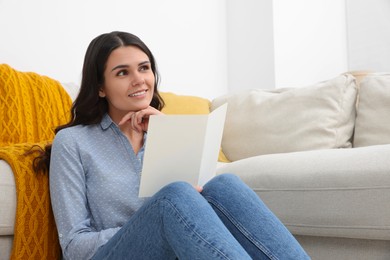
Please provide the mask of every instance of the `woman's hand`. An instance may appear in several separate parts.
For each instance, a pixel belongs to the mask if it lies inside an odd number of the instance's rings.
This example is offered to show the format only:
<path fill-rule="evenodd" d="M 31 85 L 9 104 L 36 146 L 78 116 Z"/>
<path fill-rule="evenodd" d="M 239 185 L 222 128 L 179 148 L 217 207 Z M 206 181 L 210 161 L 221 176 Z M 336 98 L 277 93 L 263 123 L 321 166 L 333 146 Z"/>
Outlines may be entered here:
<path fill-rule="evenodd" d="M 203 187 L 198 185 L 195 185 L 194 187 L 200 194 L 203 190 Z"/>
<path fill-rule="evenodd" d="M 139 132 L 146 132 L 148 128 L 149 119 L 150 115 L 163 115 L 163 113 L 156 109 L 150 106 L 148 108 L 144 109 L 134 112 L 130 112 L 125 115 L 118 124 L 120 126 L 126 123 L 126 122 L 130 122 L 131 128 L 136 131 Z"/>

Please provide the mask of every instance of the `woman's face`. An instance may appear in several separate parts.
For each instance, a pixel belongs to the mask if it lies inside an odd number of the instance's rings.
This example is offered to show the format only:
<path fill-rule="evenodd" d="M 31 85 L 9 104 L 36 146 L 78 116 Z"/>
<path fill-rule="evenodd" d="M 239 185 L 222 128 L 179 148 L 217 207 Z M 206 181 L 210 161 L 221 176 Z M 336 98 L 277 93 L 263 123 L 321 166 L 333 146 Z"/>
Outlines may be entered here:
<path fill-rule="evenodd" d="M 153 96 L 155 79 L 148 56 L 139 48 L 132 46 L 127 46 L 125 47 L 120 47 L 112 51 L 107 61 L 104 73 L 104 84 L 99 92 L 99 96 L 107 98 L 108 104 L 108 112 L 114 122 L 118 123 L 125 114 L 131 111 L 138 111 L 147 108 L 150 104 Z"/>

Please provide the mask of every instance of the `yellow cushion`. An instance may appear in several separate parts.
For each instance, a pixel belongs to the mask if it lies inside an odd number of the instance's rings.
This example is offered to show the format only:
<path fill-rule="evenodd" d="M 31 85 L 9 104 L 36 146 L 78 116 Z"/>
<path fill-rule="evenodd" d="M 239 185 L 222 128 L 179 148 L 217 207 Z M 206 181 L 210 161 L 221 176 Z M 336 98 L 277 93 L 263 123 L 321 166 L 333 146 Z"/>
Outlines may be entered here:
<path fill-rule="evenodd" d="M 12 68 L 6 64 L 0 64 L 0 145 L 8 145 L 17 143 L 36 142 L 47 140 L 52 140 L 54 137 L 54 128 L 67 122 L 69 118 L 71 103 L 71 99 L 59 82 L 48 77 L 31 72 L 20 72 Z"/>
<path fill-rule="evenodd" d="M 168 114 L 206 114 L 210 113 L 210 108 L 211 102 L 207 99 L 199 97 L 194 96 L 178 95 L 171 93 L 165 92 L 160 93 L 165 103 L 165 106 L 162 111 L 163 113 Z M 220 148 L 218 161 L 223 162 L 229 162 L 229 161 Z"/>
<path fill-rule="evenodd" d="M 194 96 L 178 95 L 172 93 L 164 92 L 160 94 L 165 102 L 165 106 L 162 111 L 162 112 L 166 114 L 208 114 L 210 111 L 210 106 L 211 104 L 209 100 L 204 98 Z"/>
<path fill-rule="evenodd" d="M 223 152 L 222 147 L 219 152 L 218 160 L 219 162 L 223 162 L 226 163 L 231 162 L 225 155 Z"/>

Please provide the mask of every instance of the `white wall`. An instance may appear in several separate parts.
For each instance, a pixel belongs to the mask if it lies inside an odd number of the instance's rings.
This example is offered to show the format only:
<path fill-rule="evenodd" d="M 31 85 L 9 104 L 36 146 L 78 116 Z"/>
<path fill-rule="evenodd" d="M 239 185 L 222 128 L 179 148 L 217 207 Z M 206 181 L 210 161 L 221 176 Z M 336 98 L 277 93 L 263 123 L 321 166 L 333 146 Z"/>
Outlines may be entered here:
<path fill-rule="evenodd" d="M 230 91 L 237 91 L 254 88 L 272 88 L 275 86 L 274 63 L 273 15 L 272 10 L 272 1 L 266 0 L 227 0 L 227 20 L 228 72 L 228 87 Z"/>
<path fill-rule="evenodd" d="M 275 87 L 301 87 L 332 78 L 344 72 L 348 71 L 347 56 L 345 1 L 335 0 L 273 0 L 274 27 L 275 59 Z"/>
<path fill-rule="evenodd" d="M 114 30 L 122 30 L 134 33 L 141 37 L 155 54 L 162 78 L 160 90 L 205 97 L 211 99 L 227 92 L 253 88 L 301 87 L 334 77 L 348 70 L 365 69 L 390 71 L 389 31 L 390 7 L 389 0 L 276 0 L 272 1 L 266 0 L 114 0 L 110 1 L 98 0 L 0 0 L 0 63 L 7 63 L 20 70 L 37 72 L 55 78 L 62 82 L 79 82 L 83 56 L 89 42 L 97 35 Z"/>
<path fill-rule="evenodd" d="M 264 0 L 227 0 L 228 85 L 230 91 L 241 90 L 251 88 L 302 87 L 332 78 L 348 70 L 347 55 L 346 20 L 345 0 L 276 0 L 272 1 Z"/>
<path fill-rule="evenodd" d="M 62 82 L 79 82 L 84 53 L 90 41 L 99 34 L 115 30 L 122 30 L 131 32 L 139 36 L 151 49 L 155 56 L 162 77 L 161 90 L 166 91 L 172 91 L 181 94 L 192 94 L 211 98 L 227 92 L 227 78 L 226 5 L 224 0 L 199 0 L 193 1 L 171 0 L 145 0 L 141 1 L 127 0 L 114 0 L 110 1 L 96 0 L 68 0 L 64 1 L 54 0 L 0 0 L 0 63 L 6 63 L 22 71 L 34 71 L 55 78 Z"/>
<path fill-rule="evenodd" d="M 365 70 L 381 72 L 390 72 L 390 0 L 373 0 L 369 1 L 365 0 L 347 0 L 348 56 L 349 68 L 352 70 Z"/>

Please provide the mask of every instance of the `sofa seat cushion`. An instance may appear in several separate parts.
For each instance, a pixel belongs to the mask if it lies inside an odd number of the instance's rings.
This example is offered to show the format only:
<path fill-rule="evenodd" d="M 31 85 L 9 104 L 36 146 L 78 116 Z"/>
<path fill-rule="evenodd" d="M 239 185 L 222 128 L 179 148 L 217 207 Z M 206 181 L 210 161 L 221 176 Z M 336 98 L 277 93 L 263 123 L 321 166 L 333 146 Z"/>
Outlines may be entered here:
<path fill-rule="evenodd" d="M 358 147 L 381 144 L 390 144 L 390 73 L 374 73 L 369 75 L 368 75 L 361 81 L 355 129 L 354 140 L 354 147 Z"/>
<path fill-rule="evenodd" d="M 263 155 L 249 158 L 223 165 L 216 170 L 218 174 L 228 172 L 237 174 L 259 195 L 270 208 L 292 232 L 292 234 L 370 239 L 390 240 L 390 159 L 390 145 L 378 145 L 367 147 L 349 149 L 331 149 L 280 154 Z"/>
<path fill-rule="evenodd" d="M 302 151 L 319 149 L 340 148 L 351 147 L 351 142 L 355 118 L 355 107 L 357 92 L 355 78 L 348 74 L 339 76 L 333 79 L 302 88 L 276 89 L 269 90 L 255 89 L 227 95 L 212 100 L 212 110 L 227 102 L 228 109 L 222 143 L 223 150 L 229 160 L 234 161 L 257 155 Z"/>

